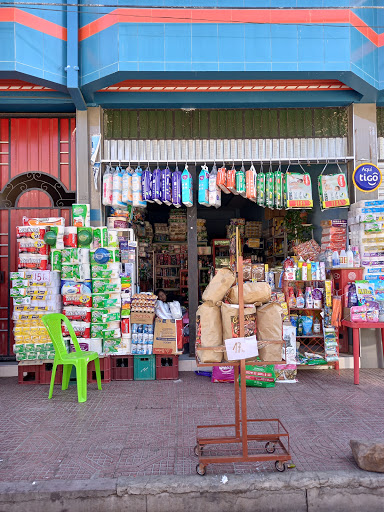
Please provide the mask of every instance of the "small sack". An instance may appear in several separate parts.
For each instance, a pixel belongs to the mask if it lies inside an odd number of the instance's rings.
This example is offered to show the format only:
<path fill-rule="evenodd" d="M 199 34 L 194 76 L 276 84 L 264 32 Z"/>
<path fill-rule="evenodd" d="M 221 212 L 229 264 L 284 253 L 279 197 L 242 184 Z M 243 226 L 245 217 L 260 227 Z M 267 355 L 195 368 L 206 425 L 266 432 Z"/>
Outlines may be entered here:
<path fill-rule="evenodd" d="M 221 315 L 223 331 L 223 339 L 226 340 L 240 336 L 239 315 L 239 306 L 230 304 L 223 303 L 221 306 Z M 248 305 L 244 309 L 244 337 L 254 336 L 256 329 L 256 307 Z"/>
<path fill-rule="evenodd" d="M 246 171 L 246 195 L 247 199 L 249 199 L 254 202 L 256 202 L 257 192 L 257 174 L 255 169 L 253 165 L 252 164 L 250 169 Z"/>
<path fill-rule="evenodd" d="M 210 282 L 205 290 L 202 295 L 202 301 L 210 301 L 214 304 L 222 300 L 227 292 L 234 283 L 236 279 L 234 273 L 229 269 L 219 269 L 217 273 Z"/>
<path fill-rule="evenodd" d="M 224 166 L 220 168 L 219 168 L 217 176 L 217 184 L 222 191 L 226 194 L 229 194 L 230 192 L 227 187 L 227 170 Z"/>
<path fill-rule="evenodd" d="M 227 189 L 231 192 L 236 195 L 238 195 L 238 193 L 236 189 L 236 170 L 233 166 L 231 169 L 227 171 Z"/>
<path fill-rule="evenodd" d="M 246 373 L 246 386 L 255 387 L 259 387 L 266 388 L 275 387 L 276 377 L 274 367 L 273 365 L 261 366 L 245 365 Z M 241 376 L 238 381 L 241 382 Z"/>
<path fill-rule="evenodd" d="M 212 375 L 211 382 L 215 383 L 230 382 L 230 383 L 234 382 L 234 366 L 216 366 L 212 368 Z"/>
<path fill-rule="evenodd" d="M 220 309 L 217 305 L 209 305 L 209 303 L 205 303 L 198 307 L 196 314 L 196 351 L 199 358 L 202 363 L 217 362 L 221 362 L 223 358 L 223 352 L 216 352 L 212 350 L 199 350 L 199 347 L 215 347 L 223 345 L 221 316 Z"/>
<path fill-rule="evenodd" d="M 243 285 L 243 291 L 244 303 L 249 304 L 253 304 L 257 302 L 263 304 L 269 302 L 271 298 L 271 288 L 269 284 L 265 282 L 245 282 Z M 229 302 L 232 304 L 238 304 L 239 302 L 238 286 L 236 285 L 230 289 L 227 297 Z"/>
<path fill-rule="evenodd" d="M 271 361 L 275 362 L 282 361 L 282 350 L 284 342 L 282 341 L 258 341 L 259 356 L 262 361 Z"/>
<path fill-rule="evenodd" d="M 276 302 L 271 302 L 257 308 L 257 338 L 259 342 L 265 340 L 270 341 L 274 340 L 277 341 L 282 341 L 283 322 L 282 319 L 282 308 L 280 304 Z"/>

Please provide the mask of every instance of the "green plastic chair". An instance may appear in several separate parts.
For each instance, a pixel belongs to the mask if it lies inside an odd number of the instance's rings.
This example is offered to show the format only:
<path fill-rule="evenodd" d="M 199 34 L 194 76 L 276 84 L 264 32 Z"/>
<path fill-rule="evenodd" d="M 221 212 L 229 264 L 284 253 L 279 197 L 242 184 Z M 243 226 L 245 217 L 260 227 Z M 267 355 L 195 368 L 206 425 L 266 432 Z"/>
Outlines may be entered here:
<path fill-rule="evenodd" d="M 87 366 L 89 362 L 95 361 L 96 377 L 99 391 L 102 389 L 101 383 L 100 362 L 97 352 L 81 351 L 79 344 L 72 326 L 67 317 L 62 314 L 54 313 L 42 316 L 42 320 L 48 332 L 55 349 L 55 354 L 49 392 L 49 399 L 52 399 L 57 365 L 63 364 L 62 391 L 68 388 L 72 367 L 74 364 L 76 368 L 76 373 L 78 397 L 78 402 L 87 402 Z M 75 352 L 68 353 L 63 338 L 61 326 L 63 320 L 69 332 L 72 343 L 75 348 Z"/>

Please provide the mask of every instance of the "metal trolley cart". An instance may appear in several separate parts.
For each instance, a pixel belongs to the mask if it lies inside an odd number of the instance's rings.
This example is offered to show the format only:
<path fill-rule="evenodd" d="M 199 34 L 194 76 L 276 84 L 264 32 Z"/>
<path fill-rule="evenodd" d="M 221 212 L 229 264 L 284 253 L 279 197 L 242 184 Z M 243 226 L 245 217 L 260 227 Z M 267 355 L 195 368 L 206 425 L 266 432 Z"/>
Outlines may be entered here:
<path fill-rule="evenodd" d="M 277 471 L 285 471 L 287 461 L 291 460 L 288 432 L 279 419 L 248 419 L 247 414 L 246 379 L 246 365 L 257 365 L 257 366 L 274 364 L 274 362 L 245 362 L 245 360 L 219 363 L 201 363 L 197 357 L 197 365 L 201 367 L 224 366 L 234 366 L 235 402 L 235 422 L 231 424 L 197 426 L 197 443 L 194 450 L 199 459 L 196 469 L 197 474 L 203 476 L 206 472 L 206 465 L 216 463 L 230 463 L 275 461 L 275 467 Z M 243 260 L 237 244 L 237 270 L 239 293 L 239 330 L 240 338 L 244 337 L 243 269 Z M 211 437 L 204 436 L 204 430 L 212 430 L 216 432 L 224 430 L 224 434 Z M 237 445 L 232 451 L 226 452 L 225 445 Z M 241 377 L 241 384 L 239 384 L 239 372 Z M 259 442 L 264 444 L 260 449 Z M 220 453 L 220 448 L 226 453 Z M 250 432 L 256 429 L 256 433 Z M 282 360 L 276 363 L 281 364 Z"/>

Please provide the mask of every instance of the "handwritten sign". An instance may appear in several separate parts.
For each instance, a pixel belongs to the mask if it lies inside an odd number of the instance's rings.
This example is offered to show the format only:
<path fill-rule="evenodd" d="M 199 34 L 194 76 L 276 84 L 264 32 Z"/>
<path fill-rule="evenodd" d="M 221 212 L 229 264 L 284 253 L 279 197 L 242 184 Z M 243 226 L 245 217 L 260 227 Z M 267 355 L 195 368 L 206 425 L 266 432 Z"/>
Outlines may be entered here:
<path fill-rule="evenodd" d="M 228 358 L 228 361 L 240 360 L 258 356 L 258 349 L 256 335 L 248 337 L 240 338 L 233 338 L 225 340 L 225 344 Z"/>

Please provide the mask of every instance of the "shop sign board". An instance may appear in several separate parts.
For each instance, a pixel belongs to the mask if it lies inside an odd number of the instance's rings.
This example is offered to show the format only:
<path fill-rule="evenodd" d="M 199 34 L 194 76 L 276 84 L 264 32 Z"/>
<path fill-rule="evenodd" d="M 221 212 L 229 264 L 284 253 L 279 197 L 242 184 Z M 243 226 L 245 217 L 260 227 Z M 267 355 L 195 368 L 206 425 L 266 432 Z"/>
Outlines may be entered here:
<path fill-rule="evenodd" d="M 353 182 L 356 188 L 361 191 L 367 193 L 372 192 L 378 189 L 382 182 L 382 174 L 380 169 L 375 165 L 371 163 L 365 163 L 357 166 L 354 171 L 352 176 Z"/>
<path fill-rule="evenodd" d="M 233 361 L 245 359 L 258 356 L 258 350 L 256 337 L 254 334 L 253 336 L 240 338 L 233 338 L 225 340 L 225 344 L 227 353 L 228 361 Z"/>

